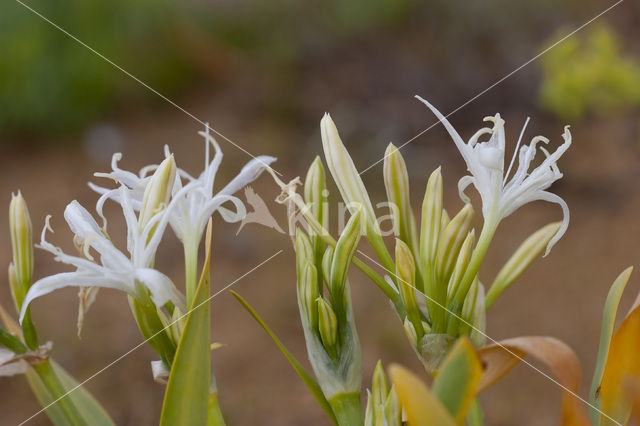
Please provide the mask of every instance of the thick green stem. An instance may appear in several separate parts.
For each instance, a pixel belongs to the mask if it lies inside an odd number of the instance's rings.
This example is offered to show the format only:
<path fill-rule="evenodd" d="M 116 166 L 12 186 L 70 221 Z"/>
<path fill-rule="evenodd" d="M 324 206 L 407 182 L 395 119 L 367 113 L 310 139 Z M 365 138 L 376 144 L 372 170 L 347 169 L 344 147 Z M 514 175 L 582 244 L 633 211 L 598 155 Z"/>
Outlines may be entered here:
<path fill-rule="evenodd" d="M 208 421 L 207 419 L 208 426 L 225 426 L 225 422 L 221 411 L 219 406 L 218 397 L 217 391 L 213 391 L 209 393 L 208 404 Z"/>
<path fill-rule="evenodd" d="M 339 426 L 359 426 L 364 424 L 364 413 L 362 409 L 360 398 L 360 394 L 356 392 L 352 393 L 345 393 L 336 395 L 328 400 L 333 410 Z"/>
<path fill-rule="evenodd" d="M 185 272 L 186 303 L 187 308 L 191 306 L 198 282 L 197 270 L 198 266 L 198 251 L 199 243 L 193 242 L 195 239 L 191 240 L 185 239 L 183 244 L 184 250 Z"/>
<path fill-rule="evenodd" d="M 70 425 L 82 425 L 86 424 L 77 410 L 68 394 L 68 392 L 63 386 L 54 372 L 48 359 L 32 366 L 48 390 L 55 402 L 60 408 L 64 414 Z"/>
<path fill-rule="evenodd" d="M 447 330 L 448 334 L 455 336 L 459 327 L 460 317 L 466 296 L 476 276 L 497 228 L 498 221 L 488 219 L 485 222 L 477 244 L 474 250 L 468 265 L 449 307 L 450 312 Z"/>

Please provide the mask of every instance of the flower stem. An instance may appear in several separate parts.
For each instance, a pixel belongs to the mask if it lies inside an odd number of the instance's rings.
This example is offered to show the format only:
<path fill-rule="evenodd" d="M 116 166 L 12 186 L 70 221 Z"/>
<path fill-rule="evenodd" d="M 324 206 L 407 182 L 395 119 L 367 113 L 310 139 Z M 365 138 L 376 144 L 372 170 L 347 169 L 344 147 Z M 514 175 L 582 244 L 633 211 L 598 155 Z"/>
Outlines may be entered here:
<path fill-rule="evenodd" d="M 70 425 L 82 425 L 86 424 L 77 410 L 68 394 L 68 392 L 62 385 L 52 368 L 49 359 L 32 366 L 48 390 L 56 404 L 58 404 L 68 421 Z"/>
<path fill-rule="evenodd" d="M 329 399 L 328 401 L 332 408 L 336 417 L 339 426 L 356 426 L 364 424 L 364 415 L 361 404 L 360 398 L 360 394 L 356 392 L 351 393 L 345 393 L 336 395 Z"/>
<path fill-rule="evenodd" d="M 185 272 L 186 303 L 187 309 L 191 306 L 197 285 L 198 251 L 199 243 L 192 242 L 194 240 L 185 239 L 183 244 L 184 250 Z"/>
<path fill-rule="evenodd" d="M 456 315 L 449 314 L 447 333 L 455 337 L 460 323 L 460 317 L 466 296 L 475 278 L 494 235 L 499 221 L 490 218 L 484 222 L 481 233 L 466 270 L 456 291 L 449 306 L 449 310 Z"/>

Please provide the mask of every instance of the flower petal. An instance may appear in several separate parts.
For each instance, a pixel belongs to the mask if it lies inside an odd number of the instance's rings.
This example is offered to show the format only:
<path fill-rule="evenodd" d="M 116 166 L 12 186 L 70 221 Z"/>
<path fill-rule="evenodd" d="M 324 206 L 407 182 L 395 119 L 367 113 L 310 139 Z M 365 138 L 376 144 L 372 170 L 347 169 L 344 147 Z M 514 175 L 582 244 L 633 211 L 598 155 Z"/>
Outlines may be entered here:
<path fill-rule="evenodd" d="M 148 268 L 141 268 L 136 270 L 135 275 L 135 279 L 142 283 L 150 290 L 152 299 L 154 303 L 157 307 L 161 307 L 169 301 L 171 301 L 179 308 L 183 311 L 185 311 L 185 302 L 184 298 L 179 291 L 168 277 L 162 273 L 156 270 Z"/>
<path fill-rule="evenodd" d="M 99 287 L 110 288 L 124 291 L 132 294 L 133 289 L 129 287 L 120 280 L 107 276 L 95 274 L 83 274 L 76 272 L 65 272 L 46 277 L 39 280 L 31 286 L 23 302 L 20 314 L 20 322 L 22 322 L 28 306 L 35 299 L 59 289 L 66 287 Z"/>
<path fill-rule="evenodd" d="M 250 161 L 243 167 L 238 175 L 221 190 L 219 191 L 217 195 L 232 195 L 250 183 L 257 179 L 266 167 L 277 160 L 275 157 L 264 155 L 255 158 Z"/>

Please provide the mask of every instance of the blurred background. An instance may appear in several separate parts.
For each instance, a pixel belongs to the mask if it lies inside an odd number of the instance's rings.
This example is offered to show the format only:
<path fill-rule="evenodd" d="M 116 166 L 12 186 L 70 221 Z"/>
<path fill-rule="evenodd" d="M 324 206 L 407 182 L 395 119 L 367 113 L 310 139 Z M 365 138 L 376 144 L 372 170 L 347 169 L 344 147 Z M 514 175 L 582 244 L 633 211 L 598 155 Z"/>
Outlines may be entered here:
<path fill-rule="evenodd" d="M 402 144 L 433 124 L 435 119 L 412 95 L 420 94 L 446 113 L 463 104 L 614 3 L 593 0 L 472 2 L 459 0 L 418 2 L 409 0 L 217 1 L 30 0 L 27 4 L 253 154 L 270 154 L 280 157 L 275 167 L 288 178 L 305 175 L 307 166 L 321 151 L 319 120 L 329 110 L 360 171 L 380 160 L 388 143 Z M 532 116 L 525 139 L 538 134 L 548 135 L 555 150 L 565 124 L 571 124 L 574 143 L 559 165 L 566 177 L 552 187 L 571 207 L 570 229 L 548 258 L 539 259 L 523 277 L 498 300 L 488 315 L 488 334 L 496 339 L 525 335 L 550 335 L 568 342 L 582 359 L 585 396 L 596 357 L 603 303 L 611 282 L 622 269 L 640 258 L 640 136 L 640 4 L 625 1 L 452 115 L 450 119 L 467 138 L 478 129 L 484 116 L 500 112 L 506 121 L 507 143 L 512 151 L 526 116 Z M 203 143 L 196 133 L 202 125 L 12 0 L 0 5 L 0 195 L 8 208 L 11 192 L 21 189 L 29 205 L 38 236 L 46 214 L 53 214 L 53 242 L 72 251 L 72 240 L 62 217 L 64 206 L 75 198 L 90 208 L 97 198 L 85 185 L 95 171 L 109 171 L 112 152 L 123 152 L 122 168 L 133 170 L 163 159 L 163 144 L 170 144 L 181 167 L 196 174 L 203 166 Z M 229 425 L 324 425 L 328 420 L 272 342 L 229 294 L 224 292 L 212 299 L 213 339 L 225 345 L 213 353 L 222 406 Z M 301 360 L 306 358 L 295 298 L 293 253 L 288 237 L 251 223 L 236 237 L 237 225 L 228 225 L 216 216 L 213 266 L 213 290 L 222 288 L 282 248 L 285 252 L 233 286 L 253 305 Z M 32 313 L 42 339 L 54 341 L 53 356 L 78 379 L 85 379 L 141 341 L 123 293 L 102 290 L 85 323 L 81 340 L 76 335 L 76 292 L 67 288 L 36 301 Z M 149 365 L 155 354 L 145 346 L 106 370 L 87 385 L 120 425 L 157 424 L 164 388 L 152 381 Z M 364 358 L 364 381 L 367 386 L 376 361 L 403 363 L 421 374 L 422 369 L 404 337 L 401 325 L 379 290 L 355 269 L 350 276 Z M 560 419 L 560 389 L 539 374 L 523 365 L 482 396 L 487 425 L 552 424 Z M 409 168 L 415 207 L 419 205 L 429 173 L 442 164 L 448 211 L 462 207 L 455 186 L 465 167 L 451 140 L 439 125 L 412 141 L 402 151 Z M 514 248 L 534 230 L 561 217 L 558 207 L 536 202 L 503 221 L 480 275 L 489 283 Z M 3 424 L 17 424 L 39 410 L 23 377 L 0 378 L 0 406 Z M 170 231 L 156 263 L 178 283 L 182 283 L 181 249 Z M 251 158 L 220 138 L 225 157 L 217 182 L 220 187 Z M 384 199 L 381 162 L 362 175 L 375 203 Z M 8 265 L 11 259 L 6 209 L 0 209 L 0 265 Z M 65 269 L 39 251 L 35 254 L 37 278 Z M 277 197 L 277 187 L 265 176 L 252 187 L 267 200 Z M 111 205 L 111 234 L 120 243 L 118 210 Z M 638 290 L 638 278 L 633 278 L 621 309 L 625 310 Z M 12 307 L 7 281 L 1 279 L 0 304 Z M 285 227 L 284 209 L 270 202 L 274 215 Z M 29 424 L 49 424 L 45 414 Z"/>

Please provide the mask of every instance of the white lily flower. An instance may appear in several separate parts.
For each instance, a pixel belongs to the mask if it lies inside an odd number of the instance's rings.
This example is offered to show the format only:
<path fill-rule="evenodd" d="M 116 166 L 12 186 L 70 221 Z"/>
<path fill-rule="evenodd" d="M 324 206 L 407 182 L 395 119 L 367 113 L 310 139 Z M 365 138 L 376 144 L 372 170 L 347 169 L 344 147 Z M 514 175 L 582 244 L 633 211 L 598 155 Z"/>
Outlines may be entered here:
<path fill-rule="evenodd" d="M 242 201 L 233 194 L 256 179 L 268 165 L 276 161 L 276 157 L 266 156 L 260 156 L 251 160 L 241 169 L 240 173 L 218 192 L 214 194 L 213 188 L 216 174 L 221 163 L 223 154 L 217 142 L 210 133 L 208 125 L 205 131 L 198 133 L 205 138 L 205 168 L 198 178 L 193 178 L 187 173 L 181 170 L 180 175 L 187 178 L 189 182 L 184 186 L 190 188 L 172 213 L 170 221 L 173 230 L 181 241 L 200 241 L 208 220 L 214 212 L 218 211 L 225 221 L 232 223 L 242 220 L 246 214 L 246 209 Z M 227 202 L 231 202 L 235 208 L 235 212 L 222 206 Z M 210 149 L 211 145 L 215 153 L 210 162 Z M 174 191 L 180 188 L 181 183 L 178 178 Z"/>
<path fill-rule="evenodd" d="M 169 205 L 167 209 L 151 218 L 144 227 L 140 229 L 130 198 L 130 190 L 121 186 L 119 197 L 127 226 L 127 248 L 128 256 L 116 248 L 88 211 L 75 200 L 66 207 L 64 215 L 69 227 L 74 234 L 74 241 L 83 249 L 84 257 L 74 256 L 66 254 L 59 248 L 46 241 L 46 231 L 51 229 L 48 216 L 41 237 L 41 241 L 38 247 L 52 253 L 56 261 L 74 266 L 76 271 L 56 274 L 39 280 L 32 285 L 25 298 L 20 317 L 21 322 L 30 302 L 55 290 L 66 287 L 101 287 L 122 290 L 135 297 L 137 296 L 137 282 L 149 288 L 154 305 L 161 307 L 169 301 L 184 309 L 184 298 L 168 277 L 162 273 L 149 267 L 152 262 L 169 219 L 168 213 L 175 206 Z M 99 255 L 99 262 L 94 259 L 91 249 Z"/>
<path fill-rule="evenodd" d="M 237 222 L 243 219 L 247 213 L 243 201 L 232 195 L 256 179 L 268 165 L 276 161 L 276 157 L 266 156 L 258 156 L 247 163 L 236 177 L 218 192 L 214 194 L 213 189 L 216 174 L 221 163 L 223 155 L 217 142 L 210 133 L 208 125 L 205 131 L 198 133 L 205 138 L 205 168 L 197 179 L 182 169 L 178 169 L 175 183 L 173 189 L 173 198 L 180 191 L 184 191 L 184 196 L 179 199 L 176 208 L 170 211 L 170 222 L 172 228 L 181 241 L 200 241 L 208 220 L 215 211 L 219 212 L 224 220 L 228 222 Z M 110 177 L 129 189 L 131 204 L 136 211 L 141 208 L 142 200 L 145 189 L 151 178 L 150 174 L 158 165 L 147 166 L 141 169 L 138 175 L 134 173 L 120 169 L 117 164 L 121 158 L 121 154 L 115 153 L 112 160 L 112 172 L 95 174 L 100 177 Z M 90 183 L 92 189 L 102 195 L 98 210 L 101 216 L 102 205 L 107 198 L 121 203 L 119 192 Z M 225 202 L 231 202 L 235 208 L 235 212 L 222 206 Z M 210 160 L 210 149 L 212 145 L 215 153 Z M 165 146 L 165 156 L 169 155 L 169 148 Z"/>
<path fill-rule="evenodd" d="M 464 202 L 470 202 L 464 191 L 472 183 L 482 198 L 482 210 L 485 221 L 494 227 L 503 219 L 527 203 L 540 200 L 558 204 L 563 211 L 563 220 L 558 230 L 547 246 L 545 256 L 565 232 L 569 224 L 570 214 L 566 202 L 559 196 L 546 190 L 557 180 L 563 176 L 556 163 L 572 143 L 569 126 L 565 126 L 563 136 L 564 142 L 551 154 L 541 146 L 540 149 L 546 157 L 538 167 L 529 171 L 532 162 L 537 152 L 537 144 L 541 142 L 546 144 L 550 141 L 542 136 L 535 136 L 529 144 L 519 148 L 528 120 L 522 130 L 511 162 L 506 172 L 504 171 L 505 143 L 504 121 L 499 114 L 483 119 L 493 123 L 492 128 L 482 128 L 471 137 L 466 143 L 449 122 L 434 106 L 419 96 L 415 97 L 422 102 L 436 115 L 452 138 L 466 163 L 470 175 L 462 177 L 458 184 L 460 196 Z M 518 155 L 518 167 L 509 181 L 509 173 Z M 488 142 L 479 142 L 479 138 L 489 134 Z"/>

